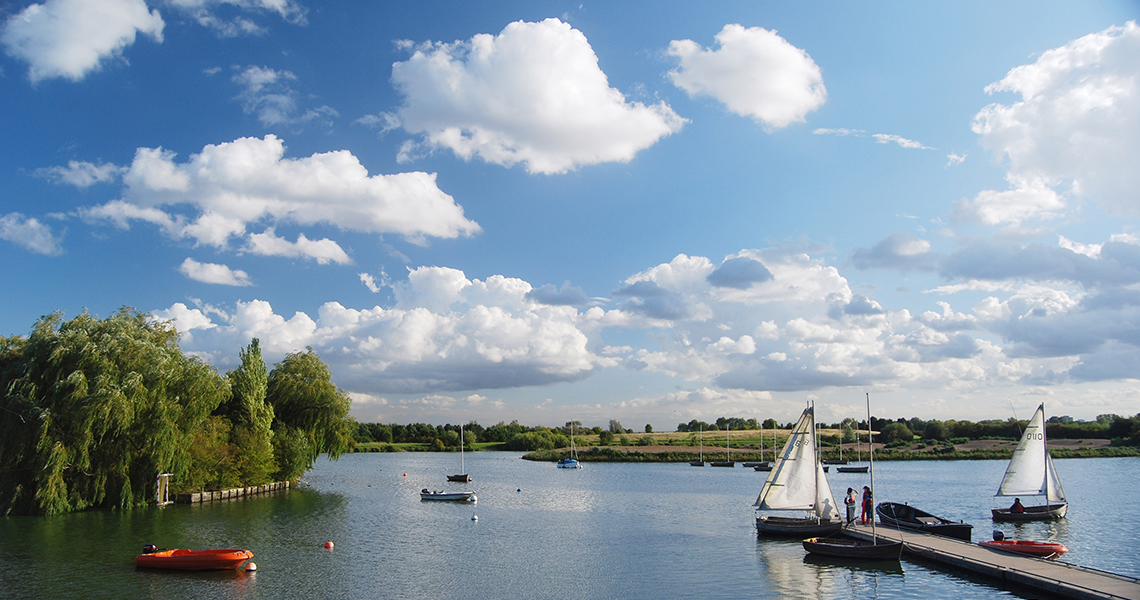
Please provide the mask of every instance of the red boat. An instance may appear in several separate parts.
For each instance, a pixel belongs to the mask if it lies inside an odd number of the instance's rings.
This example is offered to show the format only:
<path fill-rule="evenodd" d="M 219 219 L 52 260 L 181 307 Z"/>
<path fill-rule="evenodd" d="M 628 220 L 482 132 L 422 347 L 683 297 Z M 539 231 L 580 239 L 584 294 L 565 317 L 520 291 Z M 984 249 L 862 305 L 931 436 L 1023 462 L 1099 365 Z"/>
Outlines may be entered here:
<path fill-rule="evenodd" d="M 1070 551 L 1065 545 L 1053 542 L 1043 542 L 1001 539 L 1003 540 L 993 540 L 981 541 L 978 545 L 993 549 L 1030 555 L 1038 557 L 1051 559 Z"/>
<path fill-rule="evenodd" d="M 252 552 L 242 549 L 206 549 L 202 550 L 175 549 L 171 550 L 153 550 L 136 556 L 136 567 L 180 570 L 220 570 L 236 568 L 254 556 Z"/>

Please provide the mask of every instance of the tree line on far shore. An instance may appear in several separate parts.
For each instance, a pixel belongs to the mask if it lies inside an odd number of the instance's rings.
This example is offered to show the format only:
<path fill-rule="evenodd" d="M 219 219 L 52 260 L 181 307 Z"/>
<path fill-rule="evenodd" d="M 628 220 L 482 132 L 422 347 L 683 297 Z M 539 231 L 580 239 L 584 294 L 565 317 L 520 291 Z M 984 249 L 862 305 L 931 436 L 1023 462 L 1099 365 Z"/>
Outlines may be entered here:
<path fill-rule="evenodd" d="M 103 321 L 84 313 L 65 323 L 57 313 L 41 318 L 28 336 L 0 337 L 0 514 L 57 514 L 90 508 L 126 509 L 154 502 L 157 474 L 171 474 L 170 490 L 180 492 L 248 486 L 299 478 L 322 452 L 336 457 L 351 449 L 354 424 L 349 417 L 350 399 L 332 383 L 328 367 L 310 350 L 289 354 L 269 372 L 264 362 L 257 338 L 239 352 L 241 366 L 223 375 L 196 357 L 184 355 L 178 344 L 178 333 L 169 323 L 152 321 L 147 315 L 125 308 Z"/>

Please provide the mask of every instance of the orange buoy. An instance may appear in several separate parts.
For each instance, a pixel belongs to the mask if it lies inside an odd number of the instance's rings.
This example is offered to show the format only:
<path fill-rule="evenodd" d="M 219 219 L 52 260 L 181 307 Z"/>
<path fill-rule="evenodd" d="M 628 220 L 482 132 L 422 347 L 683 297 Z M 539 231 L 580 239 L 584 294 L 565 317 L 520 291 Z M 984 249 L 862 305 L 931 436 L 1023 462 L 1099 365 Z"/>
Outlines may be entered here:
<path fill-rule="evenodd" d="M 324 545 L 325 548 L 329 549 L 333 549 L 335 544 L 331 541 L 327 541 Z"/>

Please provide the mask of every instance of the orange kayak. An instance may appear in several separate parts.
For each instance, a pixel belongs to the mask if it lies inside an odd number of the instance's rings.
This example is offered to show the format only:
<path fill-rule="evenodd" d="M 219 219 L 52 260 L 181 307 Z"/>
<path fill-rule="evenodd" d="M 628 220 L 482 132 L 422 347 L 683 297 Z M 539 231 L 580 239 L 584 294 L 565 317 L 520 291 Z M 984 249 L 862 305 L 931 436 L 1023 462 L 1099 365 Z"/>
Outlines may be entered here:
<path fill-rule="evenodd" d="M 990 548 L 1045 558 L 1054 558 L 1069 551 L 1065 545 L 1053 542 L 1044 542 L 1012 540 L 979 541 L 979 545 Z"/>
<path fill-rule="evenodd" d="M 252 552 L 242 549 L 211 549 L 199 550 L 176 549 L 172 550 L 164 550 L 141 554 L 136 557 L 136 567 L 182 570 L 211 570 L 232 569 L 237 567 L 254 556 Z"/>

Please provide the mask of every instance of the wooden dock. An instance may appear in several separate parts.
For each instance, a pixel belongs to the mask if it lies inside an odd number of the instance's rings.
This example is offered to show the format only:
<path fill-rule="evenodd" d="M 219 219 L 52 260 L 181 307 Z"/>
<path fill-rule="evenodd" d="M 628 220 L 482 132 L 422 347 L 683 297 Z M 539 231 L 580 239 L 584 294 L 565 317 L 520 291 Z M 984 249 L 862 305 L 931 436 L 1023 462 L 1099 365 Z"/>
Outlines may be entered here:
<path fill-rule="evenodd" d="M 1009 588 L 1030 590 L 1064 598 L 1084 599 L 1135 600 L 1140 599 L 1140 579 L 1115 574 L 1070 564 L 988 549 L 979 545 L 949 538 L 904 530 L 900 531 L 878 524 L 876 531 L 880 538 L 904 542 L 904 555 L 954 568 L 997 581 Z M 872 531 L 870 525 L 856 525 L 845 530 L 845 534 L 870 541 Z"/>

